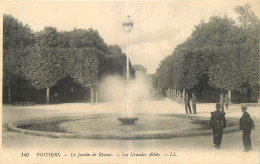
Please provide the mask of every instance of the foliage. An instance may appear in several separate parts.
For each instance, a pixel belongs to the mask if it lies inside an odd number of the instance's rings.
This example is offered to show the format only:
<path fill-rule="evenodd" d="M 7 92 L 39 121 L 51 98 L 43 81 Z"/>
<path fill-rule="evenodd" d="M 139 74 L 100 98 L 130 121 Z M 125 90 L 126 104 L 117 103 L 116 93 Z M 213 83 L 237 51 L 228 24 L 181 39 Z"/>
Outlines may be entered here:
<path fill-rule="evenodd" d="M 68 33 L 69 39 L 69 46 L 73 48 L 81 48 L 94 47 L 99 50 L 105 53 L 108 53 L 108 47 L 106 43 L 104 42 L 103 38 L 101 38 L 98 32 L 99 31 L 94 30 L 91 28 L 87 30 L 83 29 L 75 29 L 72 31 Z"/>
<path fill-rule="evenodd" d="M 202 21 L 197 25 L 189 38 L 183 43 L 177 46 L 172 54 L 163 60 L 157 72 L 159 75 L 159 83 L 161 88 L 167 88 L 171 87 L 179 89 L 190 89 L 198 86 L 203 81 L 208 81 L 208 85 L 217 88 L 229 90 L 243 90 L 244 87 L 255 86 L 259 83 L 259 59 L 260 31 L 259 20 L 250 9 L 250 7 L 246 5 L 247 6 L 237 6 L 235 9 L 238 14 L 239 24 L 238 26 L 235 21 L 225 16 L 224 17 L 216 16 L 211 17 L 208 22 Z M 206 76 L 209 79 L 205 79 Z"/>
<path fill-rule="evenodd" d="M 89 47 L 91 48 L 74 49 L 70 52 L 73 52 L 69 55 L 73 56 L 67 61 L 69 66 L 71 66 L 69 71 L 73 79 L 82 86 L 85 87 L 89 87 L 97 85 L 101 77 L 102 71 L 102 65 L 103 61 L 102 58 L 104 58 L 104 53 L 101 51 L 93 47 Z"/>
<path fill-rule="evenodd" d="M 33 33 L 33 32 L 28 25 L 24 25 L 16 19 L 9 15 L 4 15 L 4 69 L 3 73 L 4 77 L 4 83 L 8 85 L 10 83 L 18 80 L 13 80 L 19 76 L 26 79 L 25 82 L 30 82 L 31 85 L 38 89 L 42 89 L 47 88 L 47 93 L 48 94 L 50 93 L 48 89 L 58 84 L 58 81 L 66 77 L 70 76 L 83 87 L 91 87 L 97 85 L 102 78 L 108 74 L 117 74 L 122 76 L 125 75 L 126 56 L 118 45 L 108 46 L 96 30 L 90 29 L 75 29 L 72 31 L 66 31 L 58 32 L 55 27 L 46 27 L 41 31 Z M 130 62 L 130 72 L 132 76 L 135 74 Z M 49 96 L 47 95 L 47 101 Z"/>
<path fill-rule="evenodd" d="M 250 28 L 256 25 L 257 24 L 259 24 L 259 19 L 257 17 L 250 9 L 251 8 L 249 4 L 247 4 L 243 6 L 237 6 L 235 7 L 235 11 L 238 15 L 238 19 L 240 24 L 243 28 Z"/>
<path fill-rule="evenodd" d="M 26 78 L 30 81 L 33 86 L 39 89 L 49 88 L 54 86 L 58 80 L 59 80 L 65 76 L 64 71 L 63 64 L 64 66 L 64 61 L 63 54 L 66 53 L 66 49 L 50 47 L 40 46 L 37 45 L 31 49 L 30 53 L 26 58 L 23 70 L 24 70 L 24 74 Z"/>
<path fill-rule="evenodd" d="M 60 44 L 61 39 L 62 35 L 58 32 L 56 28 L 52 27 L 45 27 L 44 30 L 39 32 L 35 34 L 35 38 L 36 42 L 34 46 L 30 48 L 30 52 L 25 59 L 23 66 L 23 73 L 27 80 L 29 80 L 34 87 L 39 89 L 50 88 L 54 86 L 57 82 L 57 81 L 66 76 L 64 65 L 65 61 L 64 54 L 66 54 L 67 50 L 64 46 L 64 44 Z"/>
<path fill-rule="evenodd" d="M 32 31 L 28 25 L 24 25 L 16 19 L 14 18 L 10 15 L 5 15 L 4 13 L 3 20 L 3 45 L 4 49 L 13 48 L 13 47 L 22 48 L 26 47 L 33 44 L 33 35 Z"/>
<path fill-rule="evenodd" d="M 109 48 L 109 52 L 107 57 L 106 70 L 109 74 L 112 74 L 125 75 L 126 71 L 126 55 L 123 53 L 121 48 L 117 45 L 110 45 Z M 130 61 L 129 68 L 130 66 L 130 74 L 133 76 L 135 73 Z"/>
<path fill-rule="evenodd" d="M 3 22 L 3 68 L 4 82 L 8 83 L 16 76 L 22 75 L 21 74 L 21 67 L 23 59 L 26 56 L 28 51 L 27 48 L 33 44 L 33 35 L 32 31 L 29 27 L 28 25 L 24 25 L 16 19 L 14 18 L 10 15 L 4 15 Z"/>
<path fill-rule="evenodd" d="M 3 81 L 4 87 L 7 86 L 9 93 L 9 102 L 11 102 L 11 90 L 12 86 L 16 86 L 17 82 L 16 78 L 21 77 L 22 73 L 22 69 L 21 69 L 24 58 L 28 53 L 28 47 L 29 47 L 34 44 L 33 43 L 34 37 L 32 31 L 28 25 L 24 25 L 16 19 L 14 18 L 10 15 L 5 15 L 4 13 L 3 20 Z"/>

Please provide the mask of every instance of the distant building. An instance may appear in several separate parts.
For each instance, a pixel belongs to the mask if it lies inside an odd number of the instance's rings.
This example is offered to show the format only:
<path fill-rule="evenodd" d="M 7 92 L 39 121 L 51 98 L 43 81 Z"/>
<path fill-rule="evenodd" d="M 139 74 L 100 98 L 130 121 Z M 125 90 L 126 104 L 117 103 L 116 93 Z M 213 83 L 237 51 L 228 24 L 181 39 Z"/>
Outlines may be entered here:
<path fill-rule="evenodd" d="M 133 69 L 135 70 L 135 74 L 136 78 L 141 78 L 146 77 L 147 73 L 147 69 L 141 65 L 132 65 Z"/>
<path fill-rule="evenodd" d="M 147 70 L 144 66 L 140 65 L 132 65 L 132 66 L 135 71 L 135 77 L 137 80 L 141 80 L 146 86 L 149 91 L 150 96 L 151 95 L 154 95 L 155 91 L 156 93 L 156 88 L 155 90 L 153 86 L 154 76 L 155 78 L 154 74 L 147 74 Z"/>

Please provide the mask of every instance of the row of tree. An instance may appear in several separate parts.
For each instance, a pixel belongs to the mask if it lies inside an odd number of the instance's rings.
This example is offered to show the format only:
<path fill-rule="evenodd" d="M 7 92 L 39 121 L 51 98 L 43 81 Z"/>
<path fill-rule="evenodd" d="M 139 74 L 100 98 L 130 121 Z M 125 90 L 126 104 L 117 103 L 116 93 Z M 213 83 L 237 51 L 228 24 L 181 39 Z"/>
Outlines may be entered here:
<path fill-rule="evenodd" d="M 187 38 L 185 42 L 177 46 L 172 54 L 164 59 L 157 70 L 159 88 L 172 88 L 180 90 L 193 89 L 202 85 L 207 85 L 216 88 L 230 91 L 233 90 L 241 92 L 249 87 L 259 86 L 259 73 L 260 41 L 260 21 L 250 9 L 249 5 L 244 6 L 238 6 L 234 9 L 238 15 L 238 22 L 236 22 L 232 19 L 225 16 L 224 17 L 216 16 L 211 17 L 207 23 L 203 19 L 194 29 L 190 37 Z"/>
<path fill-rule="evenodd" d="M 58 32 L 55 27 L 45 27 L 41 32 L 33 32 L 28 25 L 25 25 L 10 15 L 4 15 L 3 26 L 3 82 L 4 87 L 8 88 L 8 96 L 9 102 L 12 102 L 12 89 L 23 79 L 30 85 L 38 89 L 46 89 L 46 100 L 49 104 L 50 94 L 50 88 L 54 87 L 61 80 L 65 78 L 72 78 L 74 82 L 78 84 L 82 87 L 91 87 L 91 101 L 94 102 L 94 93 L 95 88 L 103 77 L 109 74 L 125 75 L 126 56 L 118 45 L 114 45 L 108 46 L 104 41 L 96 30 L 90 29 L 74 29 L 73 31 L 69 31 Z M 130 64 L 130 70 L 132 75 L 135 73 Z"/>

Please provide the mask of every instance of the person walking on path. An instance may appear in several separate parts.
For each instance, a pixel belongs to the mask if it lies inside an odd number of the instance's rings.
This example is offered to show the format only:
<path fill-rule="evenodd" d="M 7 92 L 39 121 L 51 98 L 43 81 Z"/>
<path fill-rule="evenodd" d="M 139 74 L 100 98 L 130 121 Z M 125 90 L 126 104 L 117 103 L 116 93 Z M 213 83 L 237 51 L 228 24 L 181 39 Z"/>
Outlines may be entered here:
<path fill-rule="evenodd" d="M 243 130 L 243 134 L 242 137 L 243 145 L 246 153 L 247 152 L 249 151 L 252 150 L 251 141 L 250 134 L 251 136 L 251 130 L 255 128 L 254 122 L 251 118 L 248 112 L 247 113 L 247 108 L 246 106 L 242 106 L 241 109 L 243 113 L 243 115 L 240 119 L 240 125 L 239 123 L 240 130 Z"/>
<path fill-rule="evenodd" d="M 58 103 L 58 94 L 57 91 L 54 95 L 54 96 L 55 101 L 54 99 L 55 103 Z"/>
<path fill-rule="evenodd" d="M 227 93 L 226 96 L 224 100 L 226 110 L 228 111 L 229 102 L 229 98 Z"/>
<path fill-rule="evenodd" d="M 217 149 L 221 148 L 220 147 L 223 133 L 223 129 L 227 127 L 226 126 L 225 113 L 222 113 L 220 110 L 220 104 L 216 104 L 216 110 L 215 112 L 211 112 L 210 127 L 212 128 L 213 132 L 213 139 L 214 147 Z"/>
<path fill-rule="evenodd" d="M 220 94 L 220 106 L 223 113 L 224 111 L 224 99 L 223 94 Z"/>
<path fill-rule="evenodd" d="M 197 99 L 194 93 L 192 93 L 192 108 L 195 115 L 196 113 L 196 107 Z"/>
<path fill-rule="evenodd" d="M 189 110 L 189 114 L 191 114 L 190 100 L 188 94 L 186 94 L 184 98 L 185 108 L 186 114 L 188 114 L 188 108 Z"/>

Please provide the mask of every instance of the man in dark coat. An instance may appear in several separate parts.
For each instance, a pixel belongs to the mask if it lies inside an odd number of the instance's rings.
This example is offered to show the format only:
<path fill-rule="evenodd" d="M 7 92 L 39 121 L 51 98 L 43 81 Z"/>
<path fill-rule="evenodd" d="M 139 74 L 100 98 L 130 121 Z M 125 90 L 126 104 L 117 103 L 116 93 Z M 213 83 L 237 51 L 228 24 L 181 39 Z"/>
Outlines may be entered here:
<path fill-rule="evenodd" d="M 190 100 L 188 94 L 186 94 L 186 96 L 184 97 L 185 109 L 187 115 L 188 114 L 188 109 L 189 109 L 189 114 L 191 114 Z M 188 109 L 187 108 L 188 108 Z"/>
<path fill-rule="evenodd" d="M 240 130 L 243 130 L 243 134 L 242 139 L 245 151 L 247 152 L 251 150 L 252 149 L 251 144 L 251 140 L 250 136 L 251 134 L 251 130 L 254 129 L 255 126 L 254 123 L 249 114 L 246 110 L 247 108 L 246 106 L 242 106 L 241 111 L 242 109 L 243 115 L 240 119 L 240 126 L 239 124 Z"/>
<path fill-rule="evenodd" d="M 213 131 L 213 135 L 214 147 L 217 149 L 221 148 L 220 147 L 223 133 L 223 129 L 227 127 L 226 126 L 225 113 L 222 113 L 220 110 L 220 104 L 216 104 L 216 110 L 215 112 L 211 112 L 210 127 L 211 127 Z"/>
<path fill-rule="evenodd" d="M 192 96 L 192 100 L 191 98 L 192 102 L 192 106 L 194 114 L 196 114 L 196 107 L 197 99 L 195 95 L 194 94 L 193 92 Z"/>

